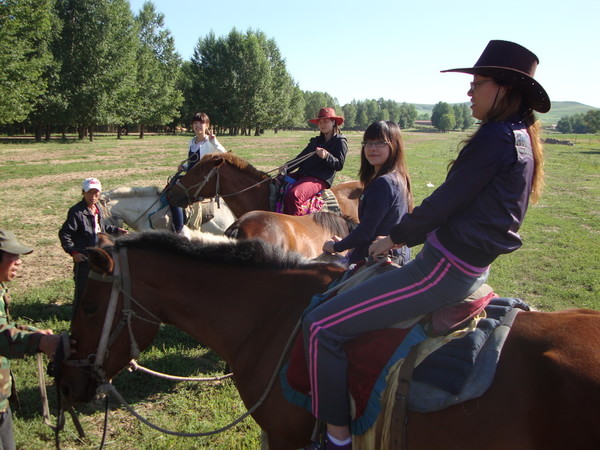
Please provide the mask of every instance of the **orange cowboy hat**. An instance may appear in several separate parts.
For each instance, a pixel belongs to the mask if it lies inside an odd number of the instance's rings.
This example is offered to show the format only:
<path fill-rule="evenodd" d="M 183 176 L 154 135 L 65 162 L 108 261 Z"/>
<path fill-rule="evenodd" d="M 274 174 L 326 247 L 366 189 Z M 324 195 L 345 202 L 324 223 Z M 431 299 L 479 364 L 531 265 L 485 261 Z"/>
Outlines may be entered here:
<path fill-rule="evenodd" d="M 344 122 L 344 118 L 336 115 L 335 109 L 330 107 L 324 107 L 326 108 L 321 108 L 319 112 L 318 117 L 314 119 L 310 119 L 309 122 L 317 125 L 320 119 L 334 119 L 339 127 Z"/>

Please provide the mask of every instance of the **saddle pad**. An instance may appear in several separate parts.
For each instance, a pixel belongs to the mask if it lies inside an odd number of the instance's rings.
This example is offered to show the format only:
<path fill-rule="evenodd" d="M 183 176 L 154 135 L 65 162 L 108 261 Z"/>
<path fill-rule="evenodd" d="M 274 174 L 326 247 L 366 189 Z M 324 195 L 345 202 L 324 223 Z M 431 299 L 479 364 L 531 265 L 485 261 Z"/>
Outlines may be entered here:
<path fill-rule="evenodd" d="M 468 384 L 468 395 L 481 395 L 490 384 L 495 372 L 495 360 L 487 358 L 489 364 L 478 369 L 478 374 L 487 373 L 484 383 L 474 388 L 473 369 L 482 348 L 486 348 L 486 355 L 499 355 L 499 348 L 505 339 L 496 339 L 491 348 L 484 347 L 486 339 L 512 309 L 516 308 L 528 310 L 528 306 L 518 299 L 493 298 L 485 310 L 489 318 L 478 320 L 482 330 L 473 328 L 457 331 L 455 336 L 467 335 L 468 339 L 457 339 L 442 337 L 434 338 L 426 347 L 439 350 L 427 356 L 416 368 L 412 378 L 420 381 L 415 389 L 411 381 L 411 402 L 408 406 L 414 410 L 430 409 L 432 405 L 446 405 L 451 402 L 468 400 L 459 393 Z M 365 433 L 374 423 L 381 410 L 380 399 L 387 386 L 386 378 L 390 370 L 405 357 L 412 346 L 426 339 L 427 335 L 422 326 L 418 324 L 410 329 L 386 329 L 367 333 L 343 346 L 349 358 L 348 381 L 354 409 L 354 417 L 351 425 L 352 433 L 358 435 Z M 280 379 L 284 395 L 290 402 L 311 411 L 310 386 L 302 339 L 299 335 L 293 347 L 288 364 L 281 370 Z M 432 386 L 436 389 L 434 396 L 421 407 L 419 396 L 431 391 Z"/>
<path fill-rule="evenodd" d="M 321 191 L 322 199 L 324 202 L 324 210 L 334 213 L 341 214 L 341 209 L 338 201 L 333 192 L 329 189 L 325 189 Z"/>

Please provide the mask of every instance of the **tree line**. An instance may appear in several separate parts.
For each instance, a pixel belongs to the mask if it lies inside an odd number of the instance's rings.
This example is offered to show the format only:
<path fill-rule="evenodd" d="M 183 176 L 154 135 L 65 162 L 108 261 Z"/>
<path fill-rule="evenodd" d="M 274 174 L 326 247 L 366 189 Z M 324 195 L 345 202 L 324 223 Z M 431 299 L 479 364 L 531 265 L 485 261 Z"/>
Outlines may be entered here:
<path fill-rule="evenodd" d="M 455 104 L 451 105 L 445 102 L 438 102 L 434 107 L 432 111 L 431 121 L 433 126 L 437 129 L 443 132 L 447 132 L 451 130 L 459 130 L 463 131 L 473 126 L 475 122 L 472 116 L 471 110 L 467 104 Z"/>
<path fill-rule="evenodd" d="M 583 134 L 592 133 L 596 133 L 600 131 L 600 110 L 590 110 L 585 113 L 580 113 L 562 117 L 557 123 L 556 130 L 564 134 L 567 133 Z"/>
<path fill-rule="evenodd" d="M 50 138 L 51 133 L 77 132 L 80 138 L 93 139 L 95 130 L 111 127 L 119 133 L 135 128 L 143 138 L 145 130 L 172 130 L 187 125 L 195 112 L 206 111 L 218 132 L 233 134 L 259 134 L 265 129 L 308 128 L 307 119 L 314 118 L 321 107 L 331 106 L 344 116 L 346 129 L 364 129 L 375 120 L 394 120 L 404 128 L 412 127 L 418 113 L 413 105 L 384 99 L 355 101 L 342 106 L 327 93 L 303 91 L 290 75 L 276 43 L 260 31 L 241 32 L 235 29 L 225 36 L 218 37 L 211 33 L 199 40 L 189 61 L 183 61 L 176 51 L 173 38 L 164 25 L 164 15 L 156 11 L 152 2 L 146 2 L 137 14 L 132 14 L 128 0 L 1 0 L 0 5 L 0 129 L 6 132 L 21 130 L 34 131 L 37 140 Z"/>

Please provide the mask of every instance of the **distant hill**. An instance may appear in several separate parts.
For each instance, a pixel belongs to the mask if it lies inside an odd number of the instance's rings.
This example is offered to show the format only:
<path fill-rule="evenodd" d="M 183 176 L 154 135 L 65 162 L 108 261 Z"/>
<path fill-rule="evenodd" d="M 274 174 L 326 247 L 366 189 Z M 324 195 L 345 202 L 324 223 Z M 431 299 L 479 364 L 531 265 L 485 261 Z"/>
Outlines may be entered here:
<path fill-rule="evenodd" d="M 600 109 L 595 107 L 576 102 L 565 101 L 563 102 L 552 102 L 551 110 L 547 113 L 537 115 L 545 126 L 556 124 L 561 117 L 573 115 L 573 114 L 584 113 L 590 110 Z M 425 104 L 413 104 L 417 110 L 418 114 L 426 113 L 430 115 L 435 105 Z"/>

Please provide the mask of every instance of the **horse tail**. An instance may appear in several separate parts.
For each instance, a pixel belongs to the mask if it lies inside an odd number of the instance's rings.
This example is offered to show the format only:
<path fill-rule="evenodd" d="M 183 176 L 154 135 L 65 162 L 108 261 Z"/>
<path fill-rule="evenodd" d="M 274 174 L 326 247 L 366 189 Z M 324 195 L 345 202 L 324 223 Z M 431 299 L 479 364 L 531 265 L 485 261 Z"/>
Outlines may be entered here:
<path fill-rule="evenodd" d="M 330 212 L 320 211 L 312 215 L 313 221 L 318 225 L 324 228 L 331 233 L 338 236 L 343 237 L 347 236 L 351 231 L 355 229 L 358 223 L 348 215 L 342 215 Z"/>

